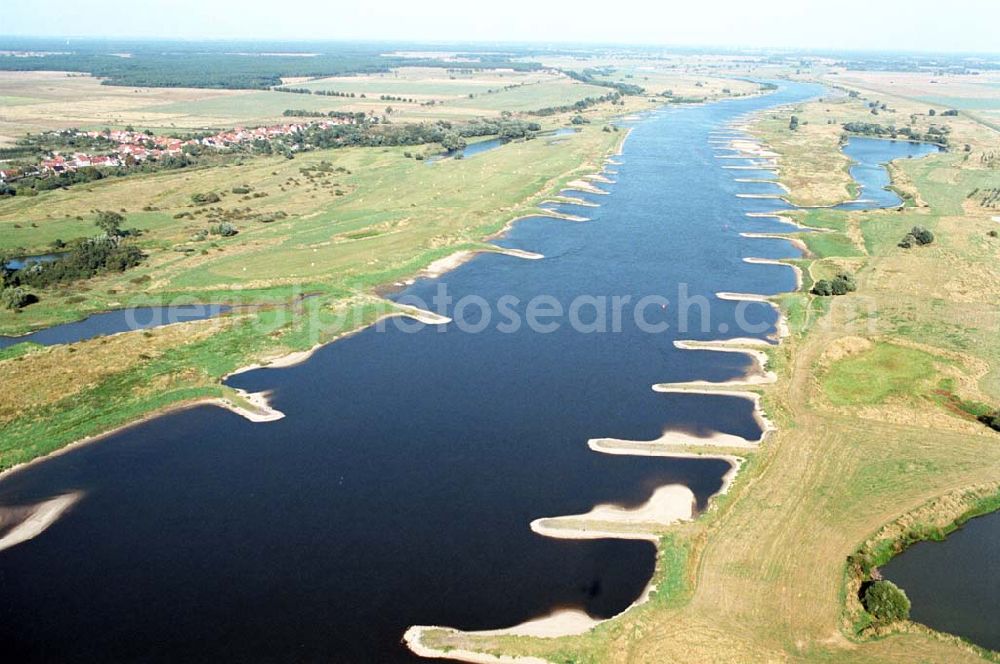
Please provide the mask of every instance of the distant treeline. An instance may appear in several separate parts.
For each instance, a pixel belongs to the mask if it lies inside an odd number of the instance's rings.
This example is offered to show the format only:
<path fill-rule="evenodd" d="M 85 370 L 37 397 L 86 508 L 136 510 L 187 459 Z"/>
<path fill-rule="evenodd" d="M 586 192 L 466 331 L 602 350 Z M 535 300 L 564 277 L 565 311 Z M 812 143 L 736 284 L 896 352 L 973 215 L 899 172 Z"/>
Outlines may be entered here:
<path fill-rule="evenodd" d="M 283 77 L 323 77 L 387 72 L 394 67 L 447 67 L 449 63 L 435 58 L 410 58 L 382 55 L 382 47 L 342 46 L 332 50 L 330 44 L 314 45 L 321 49 L 310 53 L 308 44 L 239 44 L 156 42 L 81 42 L 71 47 L 55 42 L 42 52 L 36 44 L 31 55 L 0 55 L 0 71 L 60 71 L 88 73 L 101 78 L 104 85 L 139 87 L 184 87 L 238 89 L 266 89 L 281 86 Z M 477 66 L 484 69 L 507 68 L 522 71 L 533 71 L 542 67 L 538 63 L 515 61 L 502 54 L 483 55 Z M 272 54 L 286 51 L 303 53 L 301 57 Z M 269 47 L 275 50 L 260 51 Z"/>
<path fill-rule="evenodd" d="M 321 111 L 314 111 L 302 109 L 285 109 L 282 115 L 286 117 L 332 118 L 352 120 L 356 122 L 363 122 L 366 117 L 365 112 Z"/>

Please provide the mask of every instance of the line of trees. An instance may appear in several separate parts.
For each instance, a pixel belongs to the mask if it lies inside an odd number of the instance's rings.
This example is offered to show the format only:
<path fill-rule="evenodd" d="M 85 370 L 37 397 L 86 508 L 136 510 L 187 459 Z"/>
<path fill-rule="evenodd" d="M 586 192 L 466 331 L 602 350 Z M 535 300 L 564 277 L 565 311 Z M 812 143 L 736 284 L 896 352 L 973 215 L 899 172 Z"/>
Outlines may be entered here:
<path fill-rule="evenodd" d="M 842 124 L 844 131 L 850 134 L 890 138 L 902 138 L 907 140 L 928 142 L 946 146 L 949 144 L 949 138 L 950 128 L 931 125 L 925 133 L 921 134 L 915 127 L 896 127 L 892 125 L 884 125 L 877 123 L 873 123 L 852 121 Z"/>

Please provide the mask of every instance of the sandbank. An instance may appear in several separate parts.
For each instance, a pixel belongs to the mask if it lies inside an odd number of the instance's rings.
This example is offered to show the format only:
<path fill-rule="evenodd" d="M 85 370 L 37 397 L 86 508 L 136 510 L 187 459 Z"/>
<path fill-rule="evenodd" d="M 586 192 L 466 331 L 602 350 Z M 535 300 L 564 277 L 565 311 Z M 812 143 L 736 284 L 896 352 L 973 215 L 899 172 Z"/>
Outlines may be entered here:
<path fill-rule="evenodd" d="M 741 231 L 740 236 L 745 238 L 758 239 L 771 239 L 787 241 L 806 255 L 810 254 L 808 247 L 804 241 L 800 238 L 778 233 L 742 232 Z"/>
<path fill-rule="evenodd" d="M 793 270 L 796 278 L 796 291 L 801 290 L 803 283 L 803 277 L 802 270 L 796 265 L 776 259 L 753 257 L 744 257 L 743 262 L 751 264 L 764 265 L 771 265 L 788 267 Z"/>
<path fill-rule="evenodd" d="M 30 512 L 20 523 L 9 530 L 0 540 L 0 552 L 32 539 L 40 534 L 53 524 L 61 515 L 81 498 L 83 494 L 79 492 L 73 492 L 39 503 Z M 3 510 L 0 510 L 0 517 L 4 517 Z M 4 519 L 0 518 L 0 525 Z"/>
<path fill-rule="evenodd" d="M 657 488 L 646 502 L 634 508 L 629 508 L 614 504 L 600 504 L 583 514 L 542 518 L 532 521 L 530 525 L 532 531 L 544 536 L 562 539 L 644 539 L 654 543 L 658 542 L 663 527 L 693 518 L 696 502 L 695 495 L 686 485 L 672 484 Z"/>

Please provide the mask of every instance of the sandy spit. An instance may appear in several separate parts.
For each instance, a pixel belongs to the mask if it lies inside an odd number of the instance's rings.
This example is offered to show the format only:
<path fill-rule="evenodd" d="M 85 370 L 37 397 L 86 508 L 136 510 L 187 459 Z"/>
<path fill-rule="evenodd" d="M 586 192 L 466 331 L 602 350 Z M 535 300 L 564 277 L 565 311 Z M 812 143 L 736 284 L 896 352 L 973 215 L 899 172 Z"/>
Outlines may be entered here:
<path fill-rule="evenodd" d="M 810 227 L 799 223 L 793 219 L 777 212 L 746 212 L 745 216 L 753 218 L 768 218 L 775 219 L 781 223 L 787 224 L 795 227 L 799 229 L 817 232 L 832 232 L 831 229 Z"/>
<path fill-rule="evenodd" d="M 476 664 L 551 664 L 546 660 L 535 657 L 524 657 L 498 656 L 461 649 L 440 650 L 424 645 L 421 639 L 426 631 L 442 630 L 454 634 L 461 633 L 451 628 L 432 626 L 411 626 L 404 634 L 403 641 L 412 652 L 421 657 L 443 659 L 448 659 Z"/>
<path fill-rule="evenodd" d="M 608 191 L 601 189 L 582 179 L 576 179 L 567 183 L 565 190 L 575 190 L 593 194 L 606 195 L 610 193 Z"/>
<path fill-rule="evenodd" d="M 773 185 L 782 189 L 788 194 L 791 190 L 784 184 L 777 180 L 758 178 L 734 178 L 734 182 L 766 184 Z"/>
<path fill-rule="evenodd" d="M 419 276 L 425 278 L 437 278 L 471 260 L 481 253 L 499 253 L 505 255 L 524 259 L 533 260 L 544 258 L 543 254 L 515 249 L 498 247 L 494 249 L 460 250 L 450 255 L 437 260 L 431 263 L 420 272 Z"/>
<path fill-rule="evenodd" d="M 736 339 L 703 342 L 684 340 L 676 340 L 672 343 L 676 348 L 684 350 L 741 353 L 749 356 L 754 360 L 756 365 L 754 369 L 741 379 L 731 382 L 738 383 L 744 383 L 757 381 L 761 384 L 776 382 L 777 378 L 775 374 L 767 369 L 768 358 L 766 353 L 759 348 L 773 345 L 761 339 L 739 338 Z"/>
<path fill-rule="evenodd" d="M 713 499 L 728 492 L 744 461 L 743 457 L 730 454 L 701 454 L 693 452 L 684 452 L 669 448 L 670 442 L 664 442 L 660 439 L 649 441 L 637 441 L 609 438 L 599 438 L 588 440 L 588 447 L 595 452 L 614 455 L 643 456 L 675 458 L 715 459 L 727 461 L 731 467 L 723 477 L 723 484 L 719 491 L 711 497 Z"/>
<path fill-rule="evenodd" d="M 0 552 L 32 539 L 42 533 L 56 521 L 61 515 L 81 498 L 83 494 L 79 492 L 65 494 L 38 504 L 19 524 L 8 531 L 0 540 Z M 0 519 L 1 525 L 4 519 Z"/>
<path fill-rule="evenodd" d="M 743 165 L 725 165 L 721 168 L 731 170 L 754 170 L 771 172 L 778 175 L 778 170 L 771 166 Z"/>
<path fill-rule="evenodd" d="M 745 238 L 756 239 L 771 239 L 787 241 L 806 255 L 810 254 L 808 247 L 804 241 L 800 238 L 778 233 L 741 232 L 740 236 Z"/>
<path fill-rule="evenodd" d="M 683 485 L 673 484 L 657 488 L 645 503 L 635 508 L 627 508 L 614 504 L 598 504 L 585 514 L 542 518 L 532 521 L 530 525 L 532 531 L 544 536 L 563 539 L 599 539 L 606 538 L 629 539 L 645 539 L 654 543 L 658 542 L 662 528 L 681 521 L 689 520 L 694 516 L 695 497 L 691 489 Z"/>
<path fill-rule="evenodd" d="M 783 200 L 784 197 L 778 194 L 771 194 L 749 193 L 738 193 L 734 195 L 738 198 L 749 199 L 781 200 Z"/>
<path fill-rule="evenodd" d="M 775 259 L 752 257 L 744 257 L 743 262 L 751 264 L 764 265 L 771 265 L 782 266 L 790 268 L 794 271 L 796 278 L 796 291 L 801 290 L 803 283 L 803 273 L 799 266 L 779 260 Z"/>
<path fill-rule="evenodd" d="M 777 329 L 777 336 L 779 339 L 787 337 L 790 333 L 785 316 L 778 305 L 768 296 L 757 294 L 725 292 L 717 292 L 716 297 L 722 300 L 744 302 L 757 302 L 769 304 L 778 314 Z"/>
<path fill-rule="evenodd" d="M 550 204 L 555 205 L 567 204 L 595 208 L 600 207 L 600 204 L 576 197 L 568 196 L 563 196 L 556 198 L 542 201 L 540 205 Z"/>
<path fill-rule="evenodd" d="M 736 435 L 717 432 L 706 438 L 700 438 L 681 432 L 665 431 L 659 442 L 674 444 L 695 445 L 720 445 L 756 448 L 776 428 L 766 415 L 761 406 L 761 394 L 752 390 L 761 386 L 759 381 L 748 380 L 740 382 L 712 383 L 705 381 L 693 381 L 685 383 L 665 383 L 653 385 L 652 390 L 661 393 L 678 393 L 736 397 L 752 400 L 754 407 L 754 417 L 762 431 L 761 436 L 754 441 Z"/>

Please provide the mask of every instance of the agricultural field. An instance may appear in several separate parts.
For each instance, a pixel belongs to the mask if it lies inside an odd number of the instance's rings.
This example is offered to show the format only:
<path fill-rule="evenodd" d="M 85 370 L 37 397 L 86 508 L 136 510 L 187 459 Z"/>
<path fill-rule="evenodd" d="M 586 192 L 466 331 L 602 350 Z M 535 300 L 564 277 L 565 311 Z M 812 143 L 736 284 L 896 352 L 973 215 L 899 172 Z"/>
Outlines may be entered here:
<path fill-rule="evenodd" d="M 842 84 L 862 90 L 878 91 L 933 106 L 938 110 L 955 109 L 969 112 L 995 124 L 1000 124 L 1000 73 L 986 71 L 973 74 L 902 72 L 836 71 L 827 78 L 832 82 L 838 81 Z"/>
<path fill-rule="evenodd" d="M 0 72 L 0 96 L 5 111 L 0 116 L 0 146 L 13 144 L 17 137 L 46 130 L 72 128 L 95 129 L 131 126 L 163 133 L 191 131 L 197 129 L 260 125 L 288 121 L 282 114 L 287 109 L 300 109 L 313 112 L 343 111 L 372 113 L 381 116 L 390 105 L 397 121 L 467 120 L 475 117 L 499 115 L 501 111 L 530 111 L 550 106 L 570 104 L 581 99 L 607 94 L 609 89 L 580 83 L 558 74 L 547 74 L 491 71 L 449 78 L 444 68 L 404 68 L 385 75 L 342 77 L 285 83 L 289 86 L 357 93 L 355 98 L 322 95 L 296 94 L 267 90 L 217 90 L 186 88 L 127 88 L 101 85 L 94 77 L 60 72 Z M 380 100 L 381 94 L 416 100 L 412 103 Z M 433 107 L 423 104 L 435 99 Z M 518 86 L 504 91 L 507 85 Z"/>

